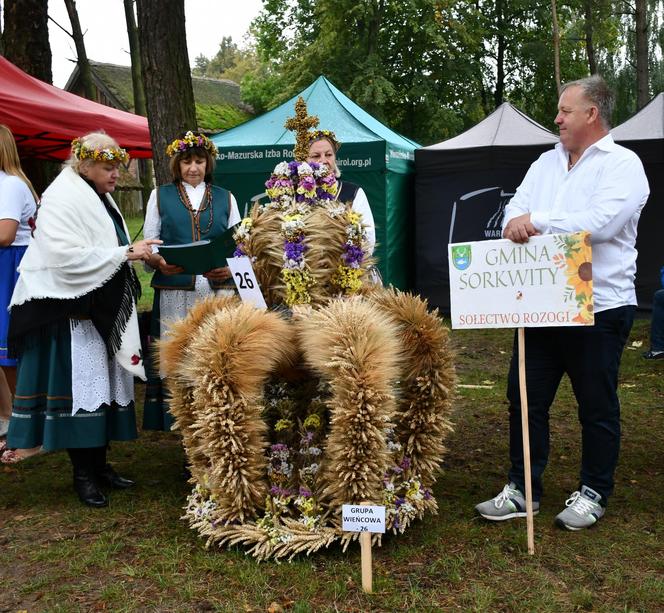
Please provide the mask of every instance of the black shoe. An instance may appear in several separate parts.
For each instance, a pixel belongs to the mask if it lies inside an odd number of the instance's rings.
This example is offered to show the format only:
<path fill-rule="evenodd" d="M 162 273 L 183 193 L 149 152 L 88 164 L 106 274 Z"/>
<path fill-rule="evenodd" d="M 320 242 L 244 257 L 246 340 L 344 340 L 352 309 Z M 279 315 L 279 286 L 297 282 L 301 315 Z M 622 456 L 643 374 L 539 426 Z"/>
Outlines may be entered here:
<path fill-rule="evenodd" d="M 100 490 L 88 471 L 78 470 L 74 470 L 74 488 L 81 502 L 93 508 L 100 508 L 108 505 L 108 501 L 106 497 Z"/>
<path fill-rule="evenodd" d="M 656 351 L 650 350 L 644 353 L 643 352 L 642 357 L 649 360 L 660 359 L 664 359 L 664 351 Z"/>
<path fill-rule="evenodd" d="M 102 485 L 116 489 L 126 489 L 134 486 L 135 482 L 129 479 L 119 476 L 110 464 L 106 464 L 105 467 L 96 473 L 96 477 Z"/>

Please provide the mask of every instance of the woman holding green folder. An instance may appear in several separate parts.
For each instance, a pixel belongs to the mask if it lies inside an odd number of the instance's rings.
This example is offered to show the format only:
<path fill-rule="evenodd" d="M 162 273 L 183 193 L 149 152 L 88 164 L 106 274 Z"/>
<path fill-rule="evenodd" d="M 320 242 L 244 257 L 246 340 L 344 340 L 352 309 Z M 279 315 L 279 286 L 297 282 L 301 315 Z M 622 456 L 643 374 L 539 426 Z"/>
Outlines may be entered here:
<path fill-rule="evenodd" d="M 148 202 L 144 230 L 144 238 L 161 239 L 165 245 L 181 245 L 205 239 L 215 239 L 241 220 L 235 198 L 230 192 L 211 183 L 217 149 L 205 135 L 188 131 L 180 138 L 174 140 L 167 148 L 173 181 L 154 190 Z M 168 263 L 155 249 L 147 264 L 156 271 L 151 282 L 155 292 L 153 306 L 151 335 L 157 337 L 163 336 L 172 322 L 183 318 L 196 302 L 214 293 L 235 291 L 229 288 L 230 272 L 228 267 L 215 268 L 201 275 L 185 274 L 182 268 Z M 153 371 L 146 388 L 143 429 L 170 430 L 172 419 L 163 406 L 160 380 Z"/>

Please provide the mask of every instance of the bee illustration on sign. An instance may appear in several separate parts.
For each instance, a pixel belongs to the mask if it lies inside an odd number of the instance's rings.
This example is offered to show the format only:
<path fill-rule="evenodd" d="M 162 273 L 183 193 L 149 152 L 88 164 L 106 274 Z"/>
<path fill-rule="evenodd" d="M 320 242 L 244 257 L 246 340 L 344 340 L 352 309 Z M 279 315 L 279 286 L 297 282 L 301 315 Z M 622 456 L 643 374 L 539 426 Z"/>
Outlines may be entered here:
<path fill-rule="evenodd" d="M 470 265 L 472 260 L 471 245 L 457 245 L 452 247 L 452 259 L 454 267 L 459 270 L 466 270 Z"/>

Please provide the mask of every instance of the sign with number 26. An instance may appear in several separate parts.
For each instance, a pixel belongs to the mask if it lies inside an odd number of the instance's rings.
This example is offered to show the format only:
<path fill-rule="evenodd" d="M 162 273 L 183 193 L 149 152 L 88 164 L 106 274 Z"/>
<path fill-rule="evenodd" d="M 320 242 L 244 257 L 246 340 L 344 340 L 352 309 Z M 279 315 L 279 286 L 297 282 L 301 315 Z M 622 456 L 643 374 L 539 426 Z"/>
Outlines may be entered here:
<path fill-rule="evenodd" d="M 228 258 L 227 261 L 234 281 L 240 295 L 242 301 L 251 303 L 258 308 L 263 309 L 268 309 L 251 264 L 250 258 L 244 256 L 240 257 Z"/>

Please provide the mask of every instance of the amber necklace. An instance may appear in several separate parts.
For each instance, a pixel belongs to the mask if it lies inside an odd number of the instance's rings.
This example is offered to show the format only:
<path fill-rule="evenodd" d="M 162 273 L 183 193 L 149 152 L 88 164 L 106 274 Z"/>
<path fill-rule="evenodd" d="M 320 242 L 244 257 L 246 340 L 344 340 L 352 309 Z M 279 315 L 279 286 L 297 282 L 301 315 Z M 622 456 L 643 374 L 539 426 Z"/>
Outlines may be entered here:
<path fill-rule="evenodd" d="M 198 210 L 194 209 L 191 203 L 185 188 L 182 182 L 178 180 L 177 184 L 178 194 L 182 203 L 192 216 L 194 220 L 194 224 L 198 234 L 198 239 L 202 238 L 202 233 L 207 233 L 213 225 L 213 215 L 212 198 L 211 185 L 206 182 L 205 185 L 205 193 Z M 200 220 L 200 215 L 209 208 L 209 220 L 207 226 L 203 232 L 201 231 Z"/>

